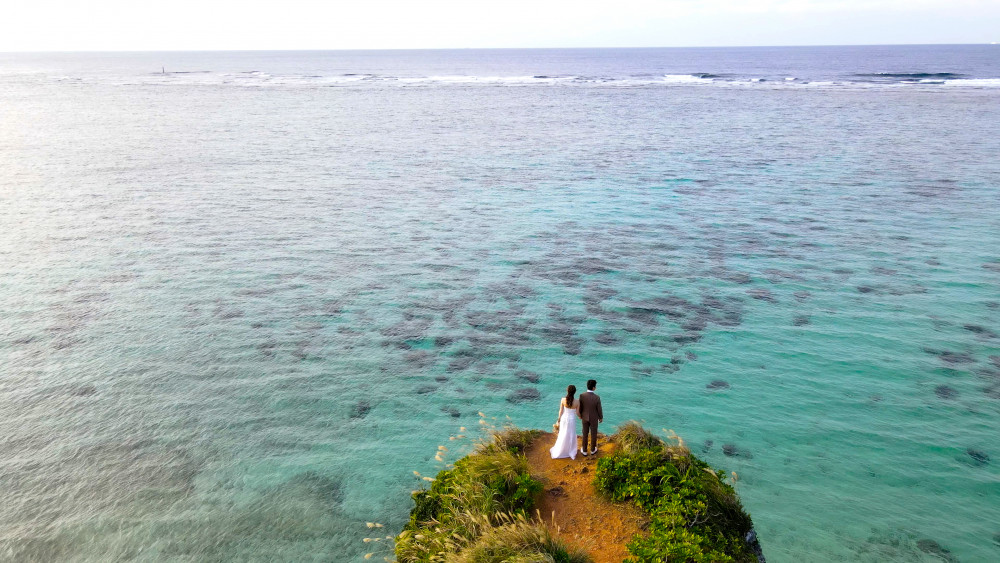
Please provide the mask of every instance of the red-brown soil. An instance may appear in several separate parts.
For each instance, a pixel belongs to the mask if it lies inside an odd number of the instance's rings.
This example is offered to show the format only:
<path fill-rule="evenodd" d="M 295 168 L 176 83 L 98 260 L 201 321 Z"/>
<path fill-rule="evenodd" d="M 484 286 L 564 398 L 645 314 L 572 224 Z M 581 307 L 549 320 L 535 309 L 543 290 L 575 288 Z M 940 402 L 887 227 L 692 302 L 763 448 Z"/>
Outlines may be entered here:
<path fill-rule="evenodd" d="M 594 456 L 583 456 L 578 453 L 575 460 L 550 458 L 549 449 L 555 442 L 556 434 L 544 433 L 525 452 L 532 475 L 543 482 L 545 487 L 538 505 L 540 515 L 553 535 L 570 545 L 586 551 L 596 563 L 621 563 L 628 555 L 625 545 L 632 537 L 643 530 L 647 521 L 646 516 L 634 505 L 626 503 L 612 503 L 601 496 L 594 487 L 597 459 L 614 452 L 614 444 L 599 434 L 598 453 Z"/>

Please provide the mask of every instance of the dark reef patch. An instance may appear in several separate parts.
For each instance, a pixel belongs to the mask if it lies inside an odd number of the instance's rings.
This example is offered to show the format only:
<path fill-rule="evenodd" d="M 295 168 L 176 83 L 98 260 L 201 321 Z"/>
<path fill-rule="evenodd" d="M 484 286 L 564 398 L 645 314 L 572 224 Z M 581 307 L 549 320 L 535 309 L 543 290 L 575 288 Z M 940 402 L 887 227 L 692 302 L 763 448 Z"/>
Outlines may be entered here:
<path fill-rule="evenodd" d="M 877 266 L 870 269 L 871 272 L 877 275 L 888 276 L 894 276 L 899 272 L 896 270 L 887 268 L 879 266 Z"/>
<path fill-rule="evenodd" d="M 425 332 L 430 326 L 432 322 L 430 319 L 422 318 L 415 318 L 405 319 L 380 330 L 380 334 L 389 338 L 401 340 L 421 340 L 425 338 Z"/>
<path fill-rule="evenodd" d="M 559 304 L 549 303 L 550 315 L 551 322 L 541 330 L 542 336 L 550 341 L 561 345 L 565 354 L 572 355 L 577 355 L 582 351 L 582 347 L 585 341 L 577 335 L 577 326 L 587 321 L 586 317 L 568 316 L 564 315 L 565 307 Z"/>
<path fill-rule="evenodd" d="M 326 301 L 320 306 L 320 311 L 323 315 L 330 316 L 336 316 L 341 315 L 344 311 L 342 304 L 338 301 Z"/>
<path fill-rule="evenodd" d="M 57 350 L 61 350 L 69 348 L 83 341 L 76 338 L 62 337 L 64 338 L 59 338 L 52 342 L 52 347 Z"/>
<path fill-rule="evenodd" d="M 978 466 L 984 466 L 990 463 L 990 456 L 984 452 L 973 448 L 970 448 L 965 451 L 973 463 Z"/>
<path fill-rule="evenodd" d="M 425 368 L 434 364 L 436 357 L 429 352 L 421 350 L 414 351 L 411 351 L 404 354 L 404 360 L 418 368 Z"/>
<path fill-rule="evenodd" d="M 935 393 L 939 398 L 944 399 L 954 399 L 958 396 L 958 392 L 953 388 L 949 386 L 945 385 L 939 385 L 934 389 Z"/>
<path fill-rule="evenodd" d="M 536 388 L 530 387 L 524 387 L 511 392 L 506 399 L 509 403 L 517 404 L 530 401 L 537 401 L 541 399 L 541 394 Z"/>
<path fill-rule="evenodd" d="M 925 538 L 917 540 L 916 544 L 918 548 L 925 553 L 938 557 L 946 561 L 956 561 L 949 550 L 945 548 L 935 541 L 930 539 Z"/>
<path fill-rule="evenodd" d="M 995 368 L 991 366 L 987 366 L 975 370 L 976 375 L 982 379 L 992 382 L 1000 382 L 1000 369 Z"/>
<path fill-rule="evenodd" d="M 687 344 L 697 342 L 703 337 L 700 333 L 691 332 L 689 333 L 681 333 L 672 335 L 671 338 L 673 341 L 679 344 Z"/>
<path fill-rule="evenodd" d="M 515 373 L 516 378 L 522 380 L 526 381 L 532 384 L 536 384 L 540 382 L 540 377 L 537 373 L 529 371 L 524 370 L 520 370 Z"/>
<path fill-rule="evenodd" d="M 966 330 L 973 333 L 986 338 L 996 338 L 997 334 L 991 330 L 987 328 L 980 325 L 966 324 L 962 326 Z"/>
<path fill-rule="evenodd" d="M 344 496 L 342 485 L 340 481 L 313 471 L 309 471 L 295 475 L 281 488 L 294 490 L 300 497 L 313 499 L 321 505 L 326 506 L 333 511 L 342 501 Z"/>
<path fill-rule="evenodd" d="M 749 274 L 742 272 L 737 272 L 726 270 L 723 268 L 713 268 L 710 273 L 713 276 L 721 280 L 742 285 L 752 283 L 752 278 Z"/>
<path fill-rule="evenodd" d="M 489 359 L 484 359 L 477 363 L 475 367 L 475 371 L 479 374 L 485 375 L 486 374 L 495 372 L 497 367 L 500 363 L 500 360 L 495 358 L 491 358 Z"/>
<path fill-rule="evenodd" d="M 372 407 L 370 403 L 365 400 L 361 400 L 354 405 L 351 410 L 350 418 L 355 419 L 361 419 L 365 417 L 371 411 Z"/>
<path fill-rule="evenodd" d="M 453 407 L 449 406 L 443 406 L 440 410 L 444 413 L 449 415 L 454 418 L 458 418 L 461 416 L 461 412 L 457 409 Z"/>
<path fill-rule="evenodd" d="M 581 353 L 584 341 L 580 339 L 574 339 L 563 344 L 563 352 L 568 355 L 577 355 Z"/>
<path fill-rule="evenodd" d="M 942 361 L 947 364 L 955 364 L 974 363 L 975 361 L 971 354 L 967 352 L 958 352 L 946 350 L 941 350 L 925 347 L 921 349 L 926 353 L 937 356 Z"/>
<path fill-rule="evenodd" d="M 74 396 L 84 397 L 94 395 L 97 391 L 96 387 L 91 384 L 86 384 L 74 387 L 70 392 L 71 395 Z"/>
<path fill-rule="evenodd" d="M 728 389 L 731 387 L 729 383 L 723 380 L 714 380 L 709 383 L 706 386 L 707 389 L 716 390 L 721 390 Z"/>
<path fill-rule="evenodd" d="M 644 365 L 640 362 L 633 362 L 630 367 L 630 371 L 633 375 L 642 376 L 647 376 L 651 375 L 655 371 L 655 367 L 653 366 Z"/>
<path fill-rule="evenodd" d="M 278 348 L 278 343 L 274 340 L 268 340 L 257 345 L 257 348 L 263 356 L 272 357 L 276 354 L 275 348 Z"/>
<path fill-rule="evenodd" d="M 765 288 L 756 288 L 754 289 L 749 289 L 746 293 L 753 298 L 759 300 L 776 304 L 777 300 L 769 289 Z"/>
<path fill-rule="evenodd" d="M 629 307 L 626 311 L 626 317 L 630 320 L 643 325 L 652 326 L 656 326 L 660 323 L 657 318 L 658 311 L 651 309 L 639 307 Z"/>
<path fill-rule="evenodd" d="M 889 287 L 887 293 L 893 296 L 899 296 L 928 293 L 928 289 L 926 287 L 919 285 L 914 285 L 909 287 Z"/>
<path fill-rule="evenodd" d="M 806 315 L 798 315 L 793 318 L 792 324 L 795 326 L 802 326 L 810 324 L 810 317 Z"/>
<path fill-rule="evenodd" d="M 950 364 L 971 363 L 975 361 L 971 354 L 964 352 L 943 351 L 939 356 L 940 359 L 946 363 Z"/>
<path fill-rule="evenodd" d="M 804 281 L 804 278 L 798 274 L 785 270 L 772 268 L 770 269 L 766 269 L 763 273 L 767 276 L 769 281 L 773 283 L 779 283 L 785 280 L 800 281 Z"/>
<path fill-rule="evenodd" d="M 682 329 L 689 332 L 699 332 L 705 330 L 708 324 L 708 319 L 703 316 L 698 316 L 681 324 Z"/>
<path fill-rule="evenodd" d="M 468 369 L 476 360 L 475 356 L 463 355 L 454 358 L 450 361 L 446 369 L 449 372 L 455 372 Z"/>
<path fill-rule="evenodd" d="M 571 324 L 569 324 L 565 318 L 562 318 L 542 329 L 542 334 L 545 338 L 562 346 L 564 353 L 571 355 L 578 355 L 581 351 L 584 340 L 576 336 L 576 328 Z"/>
<path fill-rule="evenodd" d="M 220 308 L 215 310 L 214 314 L 217 318 L 225 320 L 239 318 L 243 317 L 245 314 L 243 310 L 232 308 Z"/>
<path fill-rule="evenodd" d="M 613 346 L 618 345 L 622 343 L 622 339 L 609 331 L 603 331 L 594 337 L 594 340 L 596 343 L 608 346 Z"/>
<path fill-rule="evenodd" d="M 533 288 L 525 284 L 513 282 L 503 283 L 490 284 L 486 289 L 488 293 L 502 298 L 508 301 L 512 301 L 526 299 L 535 296 L 537 293 Z"/>
<path fill-rule="evenodd" d="M 729 457 L 738 457 L 748 459 L 752 459 L 753 457 L 752 453 L 747 449 L 741 448 L 734 444 L 724 444 L 722 447 L 723 454 Z"/>

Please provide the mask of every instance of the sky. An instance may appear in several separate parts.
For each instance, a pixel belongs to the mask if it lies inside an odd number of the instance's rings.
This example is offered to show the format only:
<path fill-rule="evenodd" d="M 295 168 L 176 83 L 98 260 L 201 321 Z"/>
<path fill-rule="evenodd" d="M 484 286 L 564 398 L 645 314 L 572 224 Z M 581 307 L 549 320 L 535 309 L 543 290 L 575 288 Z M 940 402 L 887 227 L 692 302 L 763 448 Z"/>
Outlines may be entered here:
<path fill-rule="evenodd" d="M 978 43 L 1000 42 L 1000 0 L 396 0 L 86 0 L 4 0 L 0 15 L 0 51 L 70 51 L 481 48 L 574 47 L 626 47 Z"/>

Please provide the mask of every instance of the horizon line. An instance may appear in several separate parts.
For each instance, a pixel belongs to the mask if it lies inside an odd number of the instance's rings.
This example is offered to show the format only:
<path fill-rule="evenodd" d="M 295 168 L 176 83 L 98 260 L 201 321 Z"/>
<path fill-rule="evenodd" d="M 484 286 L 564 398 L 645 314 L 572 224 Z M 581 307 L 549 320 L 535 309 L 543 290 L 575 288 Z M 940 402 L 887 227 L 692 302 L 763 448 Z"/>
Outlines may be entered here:
<path fill-rule="evenodd" d="M 861 47 L 980 46 L 990 45 L 997 46 L 999 42 L 982 42 L 980 43 L 879 43 L 805 44 L 739 45 L 686 45 L 664 46 L 620 46 L 546 47 L 407 47 L 385 48 L 298 48 L 208 49 L 90 49 L 68 50 L 53 49 L 49 50 L 20 50 L 6 51 L 0 50 L 0 54 L 74 54 L 97 53 L 228 53 L 277 52 L 366 52 L 379 51 L 386 52 L 409 51 L 467 51 L 532 50 L 594 50 L 601 49 L 608 50 L 679 49 L 776 48 L 819 47 Z"/>

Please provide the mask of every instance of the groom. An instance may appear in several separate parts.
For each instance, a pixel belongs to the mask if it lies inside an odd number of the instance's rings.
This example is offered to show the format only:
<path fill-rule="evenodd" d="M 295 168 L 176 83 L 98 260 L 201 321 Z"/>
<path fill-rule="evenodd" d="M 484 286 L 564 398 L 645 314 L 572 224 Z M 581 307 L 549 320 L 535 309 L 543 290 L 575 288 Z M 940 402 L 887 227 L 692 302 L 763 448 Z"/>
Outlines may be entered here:
<path fill-rule="evenodd" d="M 600 397 L 594 392 L 597 384 L 596 380 L 590 379 L 587 383 L 587 392 L 583 393 L 579 399 L 583 433 L 583 437 L 581 445 L 581 453 L 584 455 L 592 455 L 597 453 L 597 435 L 598 423 L 603 422 L 603 414 Z M 591 435 L 591 446 L 589 452 L 587 447 L 588 435 Z"/>

